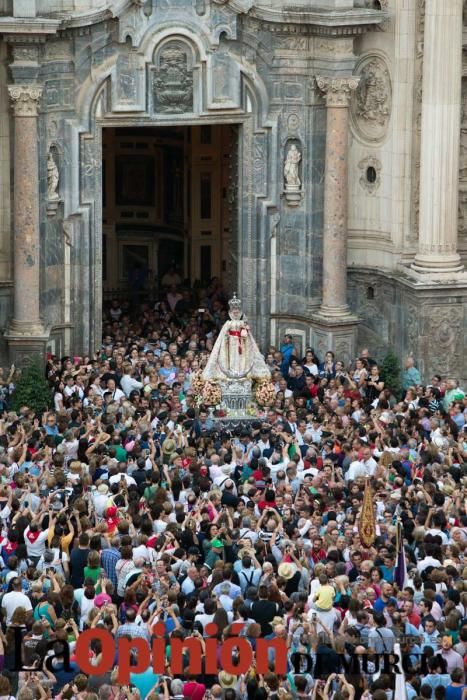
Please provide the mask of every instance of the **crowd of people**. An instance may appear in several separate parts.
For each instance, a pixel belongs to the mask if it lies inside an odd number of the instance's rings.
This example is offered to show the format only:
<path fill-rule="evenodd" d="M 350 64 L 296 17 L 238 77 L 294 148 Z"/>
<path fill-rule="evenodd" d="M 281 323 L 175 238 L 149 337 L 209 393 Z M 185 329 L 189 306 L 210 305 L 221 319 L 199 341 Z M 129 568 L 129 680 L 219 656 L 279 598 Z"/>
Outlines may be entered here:
<path fill-rule="evenodd" d="M 102 346 L 90 357 L 48 357 L 46 369 L 52 407 L 39 416 L 27 405 L 14 414 L 9 403 L 14 387 L 14 370 L 0 373 L 2 409 L 0 424 L 1 611 L 0 650 L 0 700 L 50 698 L 85 700 L 347 700 L 466 700 L 465 663 L 467 656 L 467 521 L 466 517 L 467 399 L 455 379 L 441 375 L 422 379 L 411 357 L 404 362 L 400 391 L 394 392 L 367 348 L 349 365 L 331 352 L 319 358 L 311 347 L 300 352 L 289 335 L 265 354 L 276 392 L 274 403 L 237 427 L 200 403 L 191 382 L 207 361 L 217 335 L 227 317 L 227 298 L 218 279 L 207 288 L 194 293 L 171 285 L 154 305 L 112 302 L 106 313 Z M 150 643 L 156 622 L 165 622 L 165 641 L 195 636 L 204 643 L 209 623 L 216 623 L 219 644 L 232 636 L 244 637 L 255 651 L 258 638 L 287 640 L 287 673 L 278 674 L 272 653 L 268 673 L 259 673 L 254 663 L 246 673 L 227 673 L 220 661 L 218 674 L 192 674 L 189 653 L 183 654 L 184 673 L 174 675 L 168 657 L 165 673 L 132 673 L 128 687 L 118 684 L 118 639 L 143 638 Z M 115 639 L 115 666 L 104 674 L 83 674 L 73 652 L 80 632 L 93 628 L 109 630 Z M 359 527 L 365 483 L 369 482 L 373 493 L 377 536 L 369 548 L 360 542 Z M 403 653 L 405 671 L 402 687 L 394 674 L 378 667 L 378 654 L 392 655 L 395 647 Z M 399 532 L 402 536 L 408 574 L 403 585 L 395 584 Z M 97 638 L 88 649 L 91 662 L 98 670 L 104 649 Z M 357 657 L 358 669 L 346 664 Z"/>

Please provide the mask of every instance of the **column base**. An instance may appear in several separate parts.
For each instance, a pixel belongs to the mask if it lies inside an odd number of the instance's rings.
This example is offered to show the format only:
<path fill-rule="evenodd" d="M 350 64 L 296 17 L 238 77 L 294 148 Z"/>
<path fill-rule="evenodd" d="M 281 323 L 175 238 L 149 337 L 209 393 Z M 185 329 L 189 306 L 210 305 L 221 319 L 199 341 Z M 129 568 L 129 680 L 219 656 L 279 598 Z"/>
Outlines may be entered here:
<path fill-rule="evenodd" d="M 456 253 L 451 255 L 429 255 L 417 254 L 411 266 L 414 271 L 423 274 L 454 274 L 464 271 L 464 266 L 462 263 L 459 255 Z"/>
<path fill-rule="evenodd" d="M 49 330 L 45 328 L 40 322 L 23 322 L 12 319 L 4 336 L 8 344 L 9 358 L 10 362 L 21 368 L 25 366 L 29 362 L 33 360 L 37 361 L 43 366 L 46 360 L 47 343 L 49 339 Z"/>
<path fill-rule="evenodd" d="M 341 315 L 324 315 L 325 307 L 321 307 L 319 311 L 313 318 L 311 324 L 311 331 L 312 345 L 320 358 L 324 358 L 326 351 L 330 350 L 334 352 L 337 360 L 341 360 L 346 364 L 356 357 L 357 332 L 359 321 L 358 317 L 351 313 L 350 309 L 344 307 L 344 313 Z"/>
<path fill-rule="evenodd" d="M 322 304 L 317 314 L 324 319 L 349 319 L 347 318 L 353 315 L 348 305 L 328 307 Z"/>

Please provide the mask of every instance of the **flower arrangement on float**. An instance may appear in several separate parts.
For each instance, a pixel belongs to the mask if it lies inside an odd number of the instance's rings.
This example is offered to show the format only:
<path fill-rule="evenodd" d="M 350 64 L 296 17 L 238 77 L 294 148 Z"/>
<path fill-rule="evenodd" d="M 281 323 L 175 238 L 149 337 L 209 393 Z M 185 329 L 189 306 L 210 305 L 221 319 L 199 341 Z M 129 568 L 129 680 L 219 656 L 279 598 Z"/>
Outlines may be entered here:
<path fill-rule="evenodd" d="M 222 395 L 220 387 L 216 384 L 212 382 L 205 382 L 201 393 L 201 397 L 202 403 L 210 407 L 217 406 L 221 403 Z"/>
<path fill-rule="evenodd" d="M 267 379 L 257 383 L 255 389 L 255 397 L 258 404 L 263 407 L 272 405 L 274 402 L 276 394 L 275 393 L 275 388 L 273 384 L 270 380 Z"/>
<path fill-rule="evenodd" d="M 201 394 L 204 386 L 205 385 L 205 381 L 202 376 L 202 370 L 198 370 L 198 371 L 194 373 L 191 382 L 191 388 L 195 395 Z"/>

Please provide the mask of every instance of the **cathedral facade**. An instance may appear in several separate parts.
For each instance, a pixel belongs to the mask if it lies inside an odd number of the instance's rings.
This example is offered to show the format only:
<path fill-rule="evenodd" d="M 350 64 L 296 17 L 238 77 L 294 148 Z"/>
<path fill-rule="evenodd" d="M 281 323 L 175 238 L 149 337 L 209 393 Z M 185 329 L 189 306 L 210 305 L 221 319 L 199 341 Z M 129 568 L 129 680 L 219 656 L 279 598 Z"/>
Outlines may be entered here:
<path fill-rule="evenodd" d="M 303 350 L 311 344 L 320 355 L 332 348 L 341 359 L 352 360 L 358 347 L 366 344 L 378 358 L 388 350 L 413 354 L 426 381 L 435 371 L 467 379 L 466 335 L 467 321 L 467 80 L 462 0 L 287 0 L 0 0 L 0 351 L 1 356 L 21 364 L 30 354 L 44 350 L 59 355 L 93 353 L 101 344 L 103 299 L 126 294 L 135 269 L 144 270 L 147 291 L 169 269 L 175 265 L 191 283 L 221 276 L 229 291 L 237 291 L 263 350 L 290 332 Z"/>

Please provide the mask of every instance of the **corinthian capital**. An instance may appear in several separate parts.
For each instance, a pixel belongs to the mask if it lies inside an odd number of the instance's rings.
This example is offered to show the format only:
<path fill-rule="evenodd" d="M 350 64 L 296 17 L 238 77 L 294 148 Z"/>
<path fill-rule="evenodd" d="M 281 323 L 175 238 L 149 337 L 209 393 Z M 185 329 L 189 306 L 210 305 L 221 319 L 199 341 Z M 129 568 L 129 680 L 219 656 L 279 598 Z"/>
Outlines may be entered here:
<path fill-rule="evenodd" d="M 355 76 L 333 78 L 316 76 L 317 84 L 320 90 L 325 93 L 327 106 L 342 107 L 346 107 L 349 105 L 351 94 L 357 87 L 360 79 Z"/>
<path fill-rule="evenodd" d="M 19 85 L 14 85 L 8 86 L 8 91 L 13 107 L 15 116 L 24 117 L 32 117 L 37 116 L 38 110 L 38 106 L 43 90 L 41 86 L 35 85 L 17 84 Z"/>

